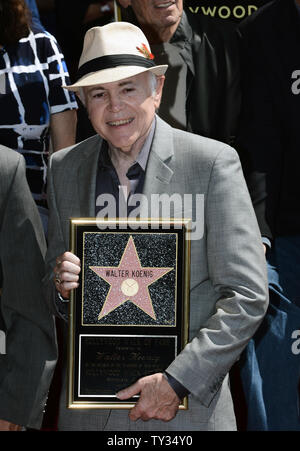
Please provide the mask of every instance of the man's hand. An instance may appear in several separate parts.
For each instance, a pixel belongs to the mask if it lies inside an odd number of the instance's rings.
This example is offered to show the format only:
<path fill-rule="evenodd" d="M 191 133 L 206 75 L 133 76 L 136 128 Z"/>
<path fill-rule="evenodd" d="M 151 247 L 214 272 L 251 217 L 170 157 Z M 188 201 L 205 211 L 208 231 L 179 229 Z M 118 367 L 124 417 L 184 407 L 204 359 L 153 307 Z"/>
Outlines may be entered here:
<path fill-rule="evenodd" d="M 70 252 L 66 252 L 60 256 L 56 260 L 56 265 L 54 269 L 54 280 L 57 291 L 59 291 L 63 298 L 68 299 L 70 294 L 70 290 L 74 289 L 78 287 L 79 274 L 81 270 L 81 266 L 80 259 L 75 255 Z"/>
<path fill-rule="evenodd" d="M 136 383 L 125 389 L 117 393 L 117 397 L 122 400 L 128 399 L 135 395 L 140 394 L 139 400 L 135 406 L 130 412 L 129 416 L 131 420 L 135 421 L 141 418 L 142 420 L 146 421 L 152 419 L 156 419 L 164 421 L 171 421 L 176 415 L 181 401 L 172 388 L 162 373 L 157 373 L 152 375 L 141 378 Z"/>
<path fill-rule="evenodd" d="M 3 420 L 0 419 L 0 431 L 20 431 L 22 430 L 22 426 Z"/>

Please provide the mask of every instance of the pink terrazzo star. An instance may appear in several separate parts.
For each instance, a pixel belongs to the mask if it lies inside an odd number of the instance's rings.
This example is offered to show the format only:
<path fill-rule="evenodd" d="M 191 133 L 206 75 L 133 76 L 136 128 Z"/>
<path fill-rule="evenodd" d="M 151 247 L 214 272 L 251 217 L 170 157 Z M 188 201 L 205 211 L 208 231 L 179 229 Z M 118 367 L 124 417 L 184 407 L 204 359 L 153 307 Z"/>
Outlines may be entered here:
<path fill-rule="evenodd" d="M 141 265 L 132 236 L 130 236 L 120 261 L 119 266 L 111 267 L 106 267 L 90 266 L 90 268 L 100 277 L 110 284 L 110 288 L 104 304 L 98 318 L 99 320 L 127 301 L 130 301 L 156 321 L 156 318 L 149 292 L 148 286 L 172 270 L 174 268 L 142 267 Z"/>

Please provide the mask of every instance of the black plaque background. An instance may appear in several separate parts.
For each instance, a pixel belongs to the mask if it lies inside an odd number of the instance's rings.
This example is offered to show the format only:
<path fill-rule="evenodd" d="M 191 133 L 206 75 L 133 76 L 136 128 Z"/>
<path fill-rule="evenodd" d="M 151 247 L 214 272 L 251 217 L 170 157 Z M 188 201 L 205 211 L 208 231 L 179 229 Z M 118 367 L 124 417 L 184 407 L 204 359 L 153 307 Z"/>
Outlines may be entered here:
<path fill-rule="evenodd" d="M 174 358 L 176 354 L 176 337 L 153 337 L 137 336 L 131 337 L 125 336 L 115 337 L 103 336 L 81 336 L 81 376 L 80 387 L 82 394 L 89 395 L 106 395 L 111 396 L 111 387 L 113 386 L 115 391 L 127 387 L 136 381 L 137 374 L 144 375 L 151 373 L 159 372 L 168 366 Z M 120 373 L 122 376 L 120 380 Z"/>
<path fill-rule="evenodd" d="M 73 351 L 69 358 L 70 371 L 69 376 L 69 399 L 68 406 L 73 407 L 81 404 L 85 407 L 96 405 L 104 409 L 106 403 L 110 405 L 115 404 L 117 409 L 123 405 L 136 402 L 136 398 L 124 401 L 118 400 L 115 395 L 122 385 L 122 381 L 116 382 L 107 373 L 107 378 L 111 378 L 111 389 L 109 394 L 109 381 L 103 382 L 105 375 L 101 369 L 101 379 L 99 376 L 99 387 L 90 387 L 95 390 L 94 397 L 91 392 L 88 396 L 79 396 L 78 386 L 80 366 L 88 368 L 95 367 L 99 361 L 93 361 L 95 357 L 95 344 L 88 350 L 86 344 L 84 361 L 79 362 L 79 345 L 80 335 L 98 335 L 113 336 L 117 346 L 123 336 L 141 336 L 153 341 L 153 347 L 160 360 L 151 366 L 151 361 L 143 360 L 138 361 L 136 372 L 122 376 L 122 368 L 116 360 L 117 366 L 120 370 L 120 379 L 124 379 L 124 389 L 129 380 L 133 382 L 143 376 L 164 370 L 174 359 L 181 350 L 184 344 L 185 333 L 187 326 L 184 322 L 184 312 L 185 304 L 184 300 L 185 286 L 185 252 L 184 229 L 178 229 L 172 225 L 166 230 L 161 226 L 153 230 L 149 225 L 148 229 L 130 230 L 125 230 L 116 225 L 115 232 L 138 237 L 139 242 L 141 234 L 166 234 L 175 233 L 177 237 L 177 256 L 176 279 L 177 283 L 176 296 L 175 322 L 171 325 L 158 325 L 149 317 L 151 324 L 145 325 L 143 321 L 140 325 L 108 325 L 104 322 L 87 326 L 83 321 L 82 294 L 82 277 L 80 277 L 79 286 L 74 292 L 72 299 L 73 305 L 73 326 L 70 332 L 73 342 Z M 94 224 L 76 224 L 73 237 L 76 255 L 83 261 L 83 241 L 85 232 L 95 232 L 99 234 L 104 234 L 109 230 L 101 230 Z M 81 379 L 84 383 L 84 393 L 88 393 L 86 385 L 90 381 L 93 385 L 96 378 L 90 378 L 81 373 Z M 99 348 L 96 352 L 103 354 L 103 338 L 99 337 Z M 165 346 L 161 347 L 160 354 L 156 342 L 165 339 Z M 152 266 L 162 267 L 161 260 Z M 108 396 L 98 398 L 103 388 L 103 394 Z M 168 337 L 176 337 L 177 346 L 174 346 L 176 340 Z M 146 350 L 146 356 L 149 351 L 149 346 Z M 141 257 L 141 265 L 145 266 Z M 111 352 L 104 352 L 105 356 Z M 100 265 L 105 266 L 102 261 Z M 174 275 L 169 277 L 175 279 Z"/>

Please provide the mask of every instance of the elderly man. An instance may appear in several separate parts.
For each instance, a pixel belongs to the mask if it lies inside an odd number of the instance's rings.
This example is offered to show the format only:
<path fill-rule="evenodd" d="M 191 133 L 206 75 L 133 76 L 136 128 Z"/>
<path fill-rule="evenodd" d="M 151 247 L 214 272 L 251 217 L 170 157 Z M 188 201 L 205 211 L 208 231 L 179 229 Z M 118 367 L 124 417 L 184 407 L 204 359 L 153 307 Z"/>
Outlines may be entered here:
<path fill-rule="evenodd" d="M 67 320 L 66 305 L 71 290 L 77 288 L 81 262 L 77 256 L 69 252 L 69 217 L 94 217 L 102 212 L 96 200 L 103 193 L 121 196 L 120 186 L 127 187 L 128 207 L 132 194 L 139 193 L 150 199 L 152 194 L 203 194 L 205 201 L 204 217 L 197 219 L 204 222 L 204 237 L 191 241 L 190 341 L 166 370 L 140 379 L 130 387 L 117 394 L 123 400 L 140 393 L 139 400 L 129 414 L 124 411 L 66 409 L 64 386 L 60 409 L 59 428 L 63 430 L 91 429 L 104 430 L 234 430 L 236 425 L 228 382 L 228 372 L 257 328 L 267 308 L 267 287 L 264 254 L 254 213 L 236 153 L 228 145 L 172 128 L 155 115 L 161 99 L 166 66 L 156 66 L 147 40 L 140 29 L 128 23 L 122 22 L 94 28 L 86 33 L 77 82 L 69 88 L 78 92 L 84 102 L 97 135 L 71 148 L 63 150 L 51 157 L 49 173 L 49 193 L 50 217 L 47 282 L 50 294 L 57 312 Z M 189 411 L 178 410 L 180 398 L 189 393 Z M 193 221 L 197 214 L 193 210 Z"/>
<path fill-rule="evenodd" d="M 46 249 L 44 235 L 38 212 L 26 181 L 25 162 L 22 156 L 4 146 L 0 146 L 0 401 L 0 430 L 19 430 L 25 427 L 36 429 L 41 427 L 47 396 L 57 357 L 54 321 L 44 301 L 42 289 L 42 278 L 44 274 L 44 256 Z"/>
<path fill-rule="evenodd" d="M 121 7 L 121 16 L 125 20 L 139 26 L 143 31 L 149 42 L 157 64 L 168 64 L 168 76 L 165 83 L 163 96 L 159 112 L 159 116 L 171 126 L 229 143 L 233 140 L 235 134 L 240 105 L 239 64 L 237 41 L 235 31 L 225 21 L 219 22 L 201 14 L 193 14 L 183 9 L 184 0 L 117 0 Z"/>

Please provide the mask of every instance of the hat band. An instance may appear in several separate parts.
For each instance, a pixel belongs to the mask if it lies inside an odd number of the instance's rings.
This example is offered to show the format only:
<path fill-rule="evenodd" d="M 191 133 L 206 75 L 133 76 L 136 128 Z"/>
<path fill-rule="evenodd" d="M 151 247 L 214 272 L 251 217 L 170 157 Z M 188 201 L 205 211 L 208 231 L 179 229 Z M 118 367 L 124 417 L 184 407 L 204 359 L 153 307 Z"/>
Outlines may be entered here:
<path fill-rule="evenodd" d="M 156 64 L 153 61 L 146 58 L 129 54 L 119 54 L 114 55 L 110 55 L 96 58 L 85 63 L 79 68 L 77 75 L 76 82 L 84 76 L 90 73 L 95 72 L 101 70 L 112 68 L 120 66 L 139 66 L 147 68 L 155 67 Z"/>

